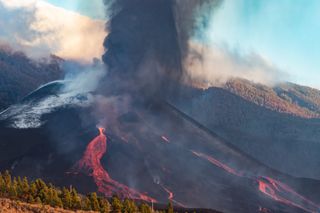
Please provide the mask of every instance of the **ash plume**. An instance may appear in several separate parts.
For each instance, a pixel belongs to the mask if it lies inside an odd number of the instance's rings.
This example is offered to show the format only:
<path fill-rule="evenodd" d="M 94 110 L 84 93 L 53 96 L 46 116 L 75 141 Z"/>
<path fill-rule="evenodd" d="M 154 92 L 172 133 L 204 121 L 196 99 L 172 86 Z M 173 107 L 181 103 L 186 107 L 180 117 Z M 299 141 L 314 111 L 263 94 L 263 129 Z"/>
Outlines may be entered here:
<path fill-rule="evenodd" d="M 197 31 L 206 25 L 205 17 L 214 8 L 219 4 L 220 0 L 117 0 L 109 1 L 105 0 L 109 16 L 109 20 L 107 24 L 107 30 L 109 33 L 104 42 L 104 46 L 106 51 L 103 56 L 103 60 L 108 67 L 109 73 L 109 78 L 112 78 L 112 89 L 118 88 L 118 92 L 127 92 L 141 96 L 148 97 L 156 95 L 164 96 L 169 92 L 173 85 L 180 81 L 184 70 L 183 65 L 189 50 L 188 44 L 191 37 L 195 36 Z"/>

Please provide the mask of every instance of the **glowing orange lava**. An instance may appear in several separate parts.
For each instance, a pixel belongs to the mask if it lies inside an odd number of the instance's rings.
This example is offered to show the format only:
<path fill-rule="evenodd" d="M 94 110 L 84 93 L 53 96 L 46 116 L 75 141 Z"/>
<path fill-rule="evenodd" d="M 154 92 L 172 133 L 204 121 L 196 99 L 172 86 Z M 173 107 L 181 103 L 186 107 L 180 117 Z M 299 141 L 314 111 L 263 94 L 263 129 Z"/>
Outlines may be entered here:
<path fill-rule="evenodd" d="M 172 200 L 174 196 L 173 193 L 174 192 L 172 192 L 168 189 L 166 187 L 162 186 L 163 189 L 167 192 L 169 196 L 168 197 L 169 200 Z"/>
<path fill-rule="evenodd" d="M 207 160 L 211 163 L 223 169 L 229 173 L 234 174 L 232 175 L 241 176 L 242 178 L 243 174 L 242 172 L 239 172 L 233 169 L 217 160 L 212 157 L 209 156 L 202 153 L 197 152 L 193 151 L 192 152 L 193 154 L 201 158 L 203 158 Z"/>
<path fill-rule="evenodd" d="M 283 183 L 279 181 L 273 179 L 269 177 L 261 177 L 257 179 L 259 186 L 259 191 L 260 191 L 274 200 L 275 200 L 284 204 L 302 209 L 308 212 L 318 212 L 320 208 L 320 206 L 314 203 L 296 192 L 290 187 Z"/>
<path fill-rule="evenodd" d="M 264 213 L 271 213 L 271 211 L 269 209 L 259 206 L 259 212 Z"/>
<path fill-rule="evenodd" d="M 107 150 L 107 138 L 104 133 L 105 129 L 103 128 L 99 128 L 99 135 L 91 141 L 87 147 L 85 152 L 83 158 L 77 163 L 76 168 L 80 170 L 84 170 L 88 172 L 93 176 L 95 182 L 98 187 L 99 192 L 103 193 L 106 197 L 110 197 L 115 194 L 119 195 L 121 197 L 126 197 L 126 198 L 142 200 L 149 202 L 156 202 L 156 200 L 152 198 L 140 193 L 133 189 L 112 179 L 107 172 L 101 165 L 101 159 Z"/>
<path fill-rule="evenodd" d="M 233 175 L 240 177 L 244 177 L 258 182 L 258 187 L 259 191 L 274 200 L 283 204 L 301 209 L 308 212 L 319 212 L 320 206 L 309 200 L 292 189 L 292 188 L 285 184 L 269 177 L 258 177 L 246 175 L 242 172 L 237 171 L 234 169 L 226 165 L 214 158 L 205 154 L 198 152 L 192 151 L 193 154 L 208 161 L 218 167 Z"/>
<path fill-rule="evenodd" d="M 170 142 L 168 138 L 165 136 L 161 136 L 161 137 L 165 142 L 169 143 Z"/>
<path fill-rule="evenodd" d="M 164 186 L 161 187 L 168 193 L 168 200 L 169 200 L 179 206 L 186 208 L 187 207 L 183 204 L 173 199 L 174 197 L 174 193 Z"/>

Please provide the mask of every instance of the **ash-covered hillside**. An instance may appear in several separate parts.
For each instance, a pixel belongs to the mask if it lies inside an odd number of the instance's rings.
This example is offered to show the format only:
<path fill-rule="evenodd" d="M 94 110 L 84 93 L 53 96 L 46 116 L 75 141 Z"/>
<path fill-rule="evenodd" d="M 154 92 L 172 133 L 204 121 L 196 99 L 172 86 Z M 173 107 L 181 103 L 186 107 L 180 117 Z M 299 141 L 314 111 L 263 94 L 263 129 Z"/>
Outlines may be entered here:
<path fill-rule="evenodd" d="M 63 72 L 60 66 L 62 59 L 52 56 L 48 59 L 37 60 L 33 60 L 27 57 L 24 53 L 20 52 L 15 52 L 7 48 L 2 47 L 0 50 L 0 110 L 3 110 L 11 104 L 15 103 L 41 85 L 42 85 L 51 81 L 56 80 L 63 78 Z"/>
<path fill-rule="evenodd" d="M 97 105 L 90 98 L 94 93 L 84 95 L 74 94 L 73 98 L 55 88 L 62 87 L 69 82 L 55 82 L 38 89 L 21 103 L 11 107 L 1 114 L 0 131 L 1 144 L 0 157 L 0 169 L 9 169 L 15 175 L 26 175 L 33 179 L 39 177 L 58 185 L 74 185 L 82 192 L 98 191 L 102 195 L 109 196 L 113 194 L 162 204 L 171 201 L 177 206 L 192 208 L 210 208 L 225 212 L 256 212 L 262 210 L 274 212 L 313 212 L 319 209 L 319 181 L 303 178 L 298 178 L 280 171 L 253 156 L 246 153 L 237 147 L 243 140 L 227 140 L 221 129 L 206 128 L 206 123 L 200 123 L 177 108 L 163 101 L 155 102 L 129 102 L 121 95 L 104 106 L 99 118 L 92 115 L 92 108 Z M 51 110 L 42 110 L 43 103 L 52 103 L 52 99 L 56 104 L 59 99 L 66 105 L 53 104 Z M 225 114 L 232 112 L 227 97 L 225 100 Z M 104 123 L 105 130 L 95 128 L 100 117 Z M 20 125 L 31 122 L 37 121 L 35 126 Z M 102 96 L 96 95 L 97 101 L 101 102 Z M 268 159 L 274 158 L 275 153 L 271 152 Z M 187 92 L 195 97 L 199 95 L 192 89 L 195 93 Z M 232 94 L 234 100 L 242 99 Z M 222 91 L 226 98 L 228 92 Z M 218 95 L 215 103 L 219 102 Z M 206 105 L 206 109 L 212 109 Z"/>
<path fill-rule="evenodd" d="M 317 157 L 320 149 L 320 134 L 319 103 L 320 91 L 315 89 L 290 83 L 284 83 L 271 88 L 267 86 L 240 79 L 231 80 L 221 87 L 213 87 L 205 90 L 199 89 L 190 89 L 181 100 L 172 100 L 176 106 L 208 128 L 214 131 L 245 152 L 274 168 L 278 169 L 286 173 L 301 177 L 306 177 L 319 178 L 320 174 L 318 168 L 320 164 L 319 158 Z"/>

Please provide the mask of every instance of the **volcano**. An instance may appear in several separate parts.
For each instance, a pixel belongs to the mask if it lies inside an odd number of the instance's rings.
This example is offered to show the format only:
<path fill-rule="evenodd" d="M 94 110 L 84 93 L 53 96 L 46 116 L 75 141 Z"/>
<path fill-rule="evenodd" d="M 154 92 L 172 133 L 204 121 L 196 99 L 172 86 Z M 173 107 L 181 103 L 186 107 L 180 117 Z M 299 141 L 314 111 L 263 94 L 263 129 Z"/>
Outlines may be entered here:
<path fill-rule="evenodd" d="M 271 168 L 245 153 L 172 105 L 164 101 L 148 103 L 135 103 L 125 112 L 115 115 L 112 110 L 105 109 L 104 114 L 105 118 L 114 118 L 106 122 L 105 130 L 97 128 L 96 119 L 90 116 L 91 110 L 90 98 L 93 94 L 71 94 L 58 92 L 68 82 L 53 82 L 33 92 L 20 103 L 9 108 L 1 114 L 0 135 L 1 141 L 0 160 L 1 169 L 10 169 L 14 175 L 24 175 L 34 178 L 40 177 L 57 185 L 74 185 L 82 192 L 98 191 L 103 195 L 110 196 L 114 194 L 124 197 L 150 202 L 165 203 L 172 201 L 174 205 L 186 208 L 210 208 L 225 212 L 315 212 L 319 211 L 320 195 L 320 181 L 294 177 Z"/>

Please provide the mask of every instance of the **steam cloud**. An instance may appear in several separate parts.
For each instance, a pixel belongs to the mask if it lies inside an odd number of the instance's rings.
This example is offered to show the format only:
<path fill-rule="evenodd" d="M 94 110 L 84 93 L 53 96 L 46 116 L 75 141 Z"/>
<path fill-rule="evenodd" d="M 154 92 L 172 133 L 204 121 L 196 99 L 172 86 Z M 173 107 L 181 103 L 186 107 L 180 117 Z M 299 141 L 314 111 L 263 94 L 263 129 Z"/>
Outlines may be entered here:
<path fill-rule="evenodd" d="M 227 47 L 214 44 L 205 46 L 196 42 L 190 42 L 190 51 L 185 63 L 186 70 L 185 71 L 186 81 L 191 84 L 204 88 L 215 86 L 222 86 L 229 80 L 233 78 L 240 78 L 249 80 L 257 83 L 261 83 L 265 85 L 272 86 L 288 78 L 288 74 L 278 68 L 273 64 L 259 55 L 254 53 L 243 55 L 236 51 L 232 51 Z"/>

